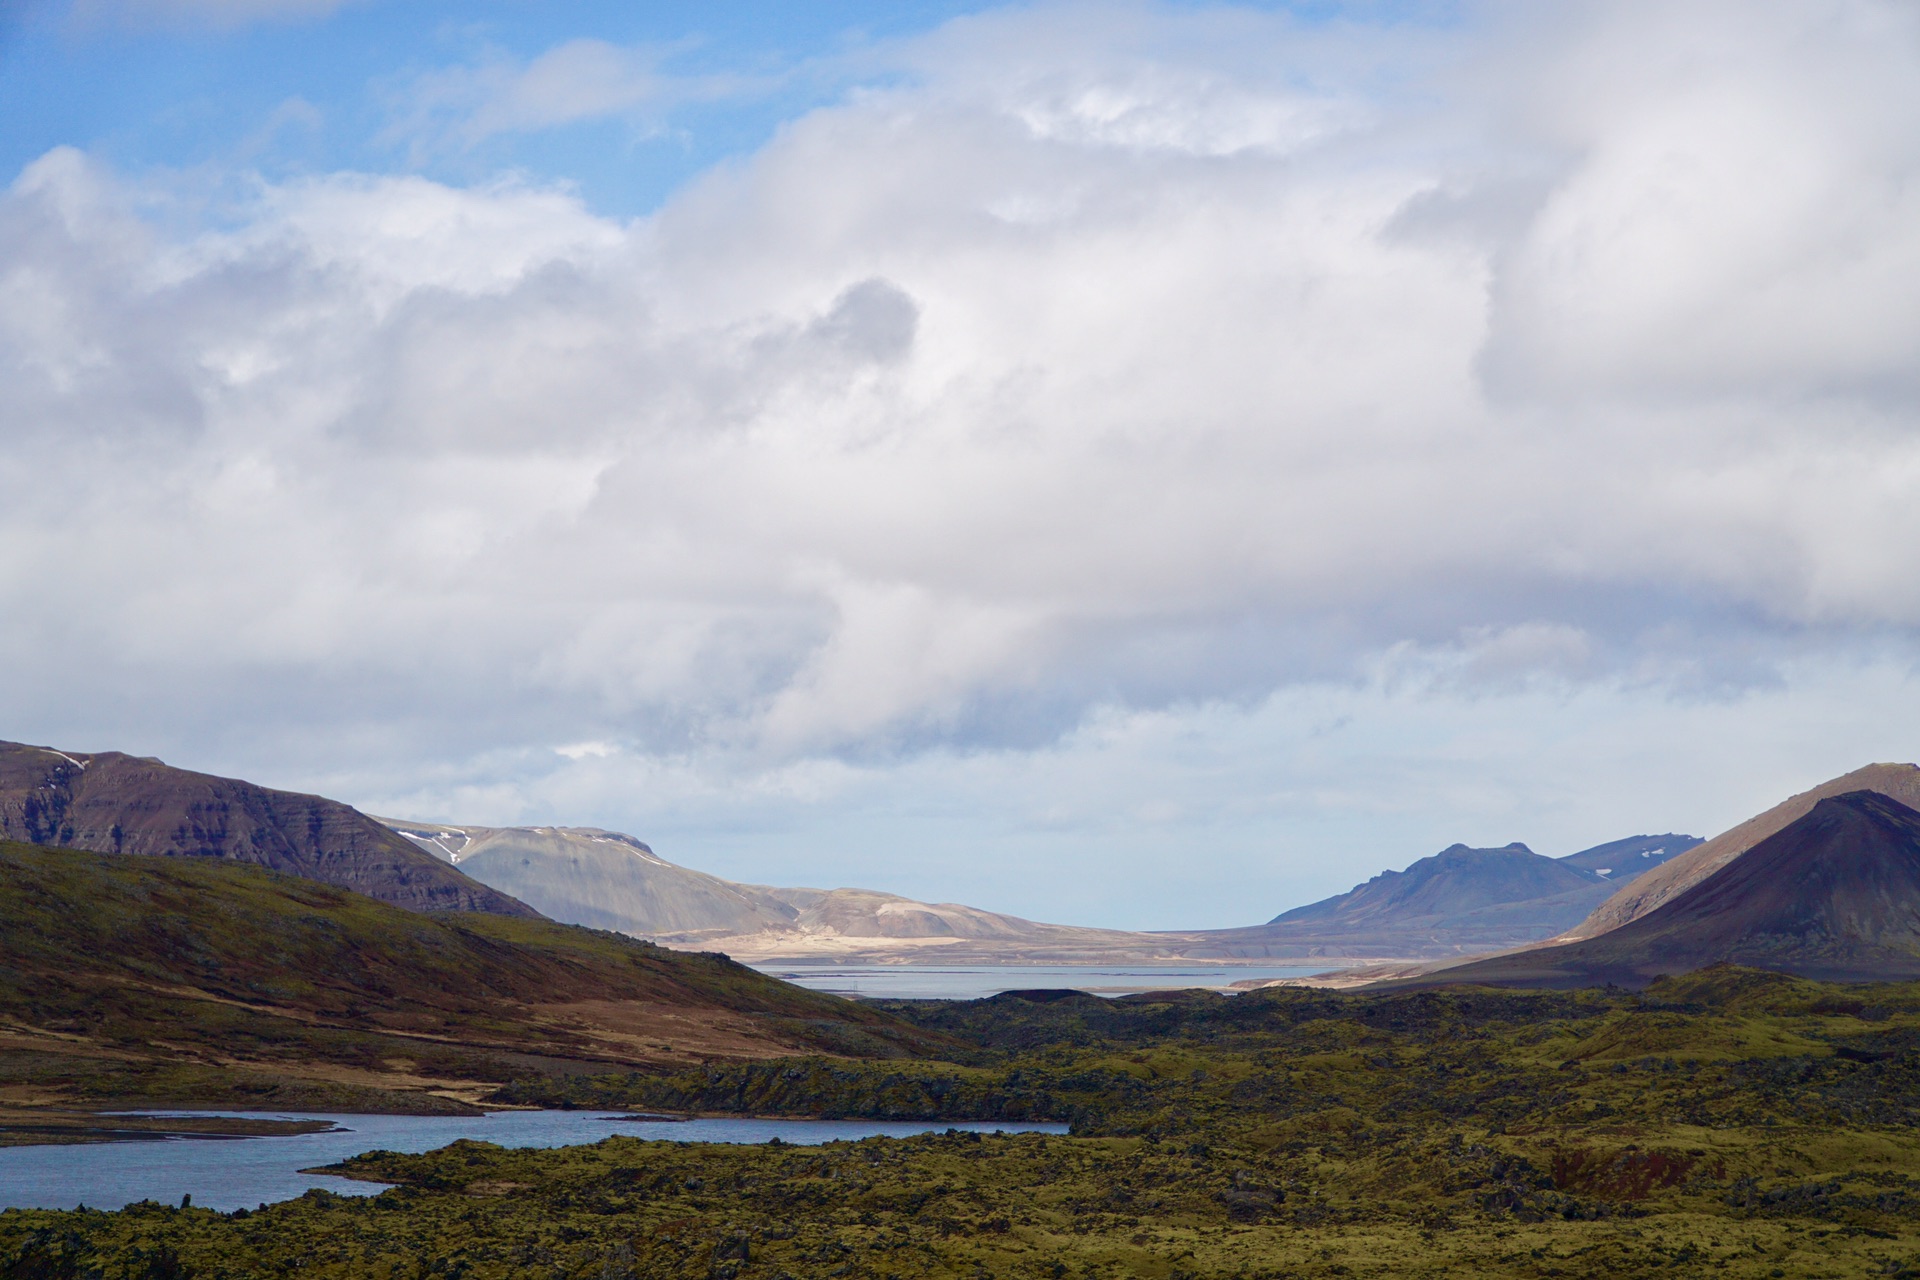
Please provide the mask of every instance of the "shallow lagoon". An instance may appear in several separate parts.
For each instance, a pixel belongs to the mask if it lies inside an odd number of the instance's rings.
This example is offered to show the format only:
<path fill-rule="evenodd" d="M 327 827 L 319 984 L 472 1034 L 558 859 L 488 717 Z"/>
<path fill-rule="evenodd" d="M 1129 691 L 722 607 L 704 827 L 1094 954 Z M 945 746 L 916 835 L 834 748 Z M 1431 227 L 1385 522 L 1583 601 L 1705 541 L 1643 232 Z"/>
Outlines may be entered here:
<path fill-rule="evenodd" d="M 284 1137 L 209 1140 L 190 1139 L 0 1148 L 0 1208 L 118 1208 L 144 1199 L 176 1204 L 187 1194 L 195 1206 L 227 1211 L 293 1198 L 314 1187 L 346 1195 L 374 1195 L 384 1188 L 378 1184 L 298 1172 L 304 1168 L 333 1163 L 370 1150 L 425 1152 L 464 1138 L 487 1141 L 506 1147 L 551 1147 L 595 1142 L 612 1135 L 685 1141 L 760 1143 L 775 1138 L 801 1146 L 879 1136 L 902 1137 L 945 1130 L 1066 1132 L 1066 1125 L 1001 1122 L 958 1123 L 733 1119 L 656 1120 L 595 1111 L 516 1111 L 464 1117 L 264 1113 L 267 1118 L 331 1120 L 338 1127 L 332 1131 Z"/>

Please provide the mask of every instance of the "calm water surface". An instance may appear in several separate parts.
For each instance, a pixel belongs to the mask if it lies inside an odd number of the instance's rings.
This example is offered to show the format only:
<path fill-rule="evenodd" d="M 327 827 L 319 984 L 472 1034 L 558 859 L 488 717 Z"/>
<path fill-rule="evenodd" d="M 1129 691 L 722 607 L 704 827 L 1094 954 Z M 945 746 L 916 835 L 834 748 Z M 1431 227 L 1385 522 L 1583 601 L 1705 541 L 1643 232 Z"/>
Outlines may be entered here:
<path fill-rule="evenodd" d="M 1311 976 L 1339 966 L 1339 961 L 1303 967 L 1243 966 L 1161 966 L 1147 965 L 1085 966 L 801 964 L 755 966 L 761 971 L 811 989 L 872 999 L 976 999 L 1020 989 L 1073 989 L 1103 996 L 1118 996 L 1154 990 L 1189 988 L 1228 989 L 1236 981 Z"/>
<path fill-rule="evenodd" d="M 299 1172 L 302 1168 L 333 1163 L 373 1149 L 421 1153 L 467 1137 L 510 1147 L 550 1147 L 595 1142 L 612 1135 L 687 1141 L 758 1143 L 777 1137 L 788 1143 L 807 1145 L 875 1136 L 901 1137 L 949 1129 L 1065 1133 L 1066 1125 L 1005 1122 L 961 1123 L 721 1119 L 639 1121 L 606 1112 L 526 1111 L 467 1117 L 426 1117 L 292 1113 L 243 1113 L 268 1118 L 333 1120 L 336 1131 L 285 1137 L 234 1139 L 177 1139 L 80 1145 L 0 1148 L 0 1208 L 118 1208 L 144 1199 L 176 1204 L 189 1193 L 195 1206 L 229 1211 L 295 1197 L 315 1187 L 347 1195 L 377 1195 L 383 1185 Z"/>

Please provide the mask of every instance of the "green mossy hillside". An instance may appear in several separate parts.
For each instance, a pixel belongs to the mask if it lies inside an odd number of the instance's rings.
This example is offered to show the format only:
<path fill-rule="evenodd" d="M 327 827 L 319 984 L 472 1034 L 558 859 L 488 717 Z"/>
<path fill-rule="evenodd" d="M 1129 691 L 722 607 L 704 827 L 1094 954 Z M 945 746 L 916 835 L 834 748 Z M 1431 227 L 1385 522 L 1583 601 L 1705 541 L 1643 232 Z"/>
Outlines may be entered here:
<path fill-rule="evenodd" d="M 13 1102 L 147 1102 L 431 1110 L 518 1078 L 802 1051 L 884 1056 L 926 1052 L 936 1039 L 874 1009 L 770 979 L 721 956 L 673 952 L 625 937 L 542 921 L 472 913 L 422 913 L 388 905 L 352 892 L 231 862 L 97 854 L 0 841 L 0 1095 Z"/>
<path fill-rule="evenodd" d="M 163 1274 L 361 1276 L 704 1277 L 708 1280 L 922 1277 L 1175 1277 L 1920 1276 L 1920 992 L 1910 987 L 1824 987 L 1724 971 L 1634 994 L 1462 991 L 1380 995 L 1278 990 L 1233 997 L 894 1004 L 896 1013 L 968 1043 L 963 1062 L 852 1062 L 802 1058 L 722 1064 L 662 1077 L 622 1074 L 515 1085 L 545 1102 L 804 1114 L 953 1116 L 974 1107 L 1070 1121 L 1071 1136 L 942 1134 L 811 1148 L 714 1146 L 619 1139 L 557 1151 L 511 1151 L 467 1142 L 425 1155 L 366 1154 L 340 1171 L 398 1185 L 367 1200 L 317 1194 L 241 1216 L 148 1207 L 119 1214 L 0 1214 L 0 1274 L 135 1276 Z M 1627 1055 L 1636 1019 L 1660 1028 L 1658 1052 Z M 1601 1040 L 1623 1051 L 1607 1058 L 1577 1055 Z"/>

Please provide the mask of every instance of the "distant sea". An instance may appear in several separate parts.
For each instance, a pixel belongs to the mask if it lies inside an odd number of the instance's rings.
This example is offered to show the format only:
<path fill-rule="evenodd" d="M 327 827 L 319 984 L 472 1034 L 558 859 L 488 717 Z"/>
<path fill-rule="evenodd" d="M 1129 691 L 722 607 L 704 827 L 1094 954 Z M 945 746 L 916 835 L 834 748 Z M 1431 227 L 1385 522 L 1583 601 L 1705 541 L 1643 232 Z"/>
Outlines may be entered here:
<path fill-rule="evenodd" d="M 1306 977 L 1343 966 L 1340 960 L 1310 966 L 1159 966 L 1155 965 L 1057 966 L 903 964 L 899 965 L 768 964 L 754 966 L 764 973 L 814 990 L 870 999 L 979 999 L 1016 989 L 1068 989 L 1110 997 L 1167 989 L 1200 988 L 1229 991 L 1234 981 Z"/>

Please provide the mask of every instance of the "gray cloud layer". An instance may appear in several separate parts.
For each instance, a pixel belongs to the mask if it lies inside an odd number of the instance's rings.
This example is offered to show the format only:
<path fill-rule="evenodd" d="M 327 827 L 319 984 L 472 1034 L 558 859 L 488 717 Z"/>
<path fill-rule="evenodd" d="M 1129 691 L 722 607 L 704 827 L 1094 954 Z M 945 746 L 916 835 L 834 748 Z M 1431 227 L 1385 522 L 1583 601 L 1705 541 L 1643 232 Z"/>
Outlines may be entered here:
<path fill-rule="evenodd" d="M 39 160 L 0 201 L 0 656 L 41 678 L 11 687 L 0 710 L 22 723 L 273 749 L 322 773 L 347 756 L 402 762 L 422 789 L 485 761 L 587 743 L 754 768 L 1051 743 L 1101 707 L 1160 708 L 1380 673 L 1493 688 L 1543 678 L 1701 691 L 1779 679 L 1783 659 L 1873 644 L 1907 654 L 1919 620 L 1920 20 L 1908 5 L 1860 3 L 1491 7 L 1464 33 L 1314 28 L 1238 13 L 1052 8 L 967 19 L 890 54 L 912 80 L 797 119 L 751 161 L 710 174 L 646 220 L 610 222 L 556 191 L 342 175 L 264 188 L 215 228 L 170 235 L 140 189 L 67 150 Z M 607 61 L 595 99 L 625 105 Z"/>

